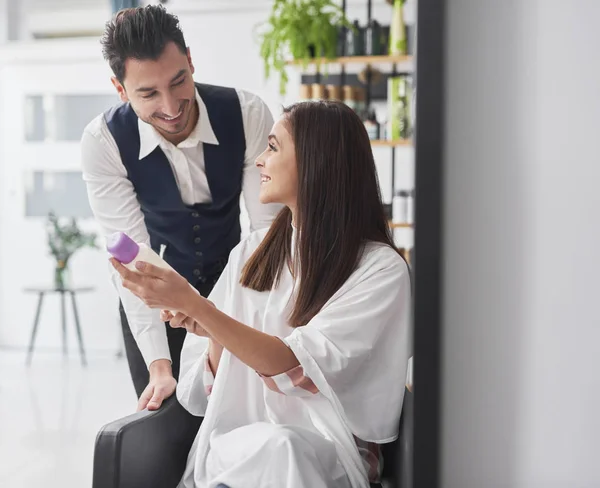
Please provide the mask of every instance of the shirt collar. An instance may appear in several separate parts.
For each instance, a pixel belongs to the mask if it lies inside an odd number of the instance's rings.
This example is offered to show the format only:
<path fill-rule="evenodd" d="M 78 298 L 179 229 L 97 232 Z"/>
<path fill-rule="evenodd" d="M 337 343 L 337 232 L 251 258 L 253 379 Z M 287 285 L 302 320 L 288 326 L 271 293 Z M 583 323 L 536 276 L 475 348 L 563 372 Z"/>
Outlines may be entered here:
<path fill-rule="evenodd" d="M 217 145 L 220 143 L 215 135 L 211 125 L 206 106 L 196 89 L 196 94 L 195 99 L 198 106 L 199 114 L 198 122 L 189 136 L 176 147 L 181 148 L 190 148 L 195 147 L 200 143 L 205 143 Z M 140 138 L 140 146 L 139 159 L 141 160 L 150 154 L 159 145 L 169 144 L 154 127 L 138 118 L 138 126 Z"/>

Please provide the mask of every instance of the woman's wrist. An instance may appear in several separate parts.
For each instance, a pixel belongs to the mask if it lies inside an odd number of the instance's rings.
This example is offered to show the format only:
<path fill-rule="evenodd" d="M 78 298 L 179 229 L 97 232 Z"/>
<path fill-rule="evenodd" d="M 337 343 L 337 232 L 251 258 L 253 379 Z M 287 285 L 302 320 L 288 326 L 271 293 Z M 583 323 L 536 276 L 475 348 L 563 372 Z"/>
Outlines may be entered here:
<path fill-rule="evenodd" d="M 185 310 L 182 309 L 181 312 L 188 316 L 194 318 L 199 324 L 200 322 L 196 317 L 197 314 L 201 313 L 203 303 L 207 300 L 200 295 L 196 289 L 190 285 L 187 295 L 184 300 L 185 305 Z"/>
<path fill-rule="evenodd" d="M 212 338 L 209 338 L 209 354 L 212 353 L 218 353 L 222 352 L 223 348 L 223 346 Z"/>

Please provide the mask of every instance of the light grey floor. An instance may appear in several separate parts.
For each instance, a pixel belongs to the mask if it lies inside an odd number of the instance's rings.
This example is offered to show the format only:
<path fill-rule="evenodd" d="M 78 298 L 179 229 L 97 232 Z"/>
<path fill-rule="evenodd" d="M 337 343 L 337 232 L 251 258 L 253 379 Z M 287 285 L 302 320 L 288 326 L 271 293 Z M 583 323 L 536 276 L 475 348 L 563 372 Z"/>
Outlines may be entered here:
<path fill-rule="evenodd" d="M 94 443 L 96 434 L 100 427 L 106 423 L 134 412 L 136 401 L 125 359 L 119 359 L 110 354 L 90 356 L 88 368 L 82 367 L 77 356 L 73 353 L 66 361 L 57 353 L 36 353 L 31 368 L 25 368 L 25 351 L 13 351 L 0 349 L 0 488 L 91 488 Z"/>
<path fill-rule="evenodd" d="M 118 359 L 113 355 L 89 355 L 87 369 L 81 366 L 78 356 L 72 353 L 67 360 L 63 360 L 59 353 L 36 352 L 31 368 L 25 367 L 25 351 L 0 350 L 0 488 L 89 488 L 92 482 L 93 451 L 96 434 L 102 425 L 135 412 L 137 402 L 125 358 Z"/>

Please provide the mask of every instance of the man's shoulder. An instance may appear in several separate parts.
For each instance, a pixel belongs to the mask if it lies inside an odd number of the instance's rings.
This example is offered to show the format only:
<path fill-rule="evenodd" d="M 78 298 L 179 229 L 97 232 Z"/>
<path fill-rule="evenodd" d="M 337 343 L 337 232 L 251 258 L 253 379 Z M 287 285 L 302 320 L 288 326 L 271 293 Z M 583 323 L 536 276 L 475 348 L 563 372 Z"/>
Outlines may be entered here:
<path fill-rule="evenodd" d="M 108 125 L 107 121 L 112 119 L 115 117 L 122 117 L 128 115 L 129 111 L 129 104 L 118 103 L 99 114 L 87 124 L 84 130 L 84 134 L 89 134 L 98 137 L 104 136 L 108 130 Z"/>
<path fill-rule="evenodd" d="M 196 83 L 196 86 L 202 98 L 214 96 L 219 100 L 223 97 L 230 98 L 232 94 L 236 95 L 243 113 L 258 110 L 263 110 L 268 109 L 267 105 L 263 99 L 257 94 L 248 90 L 234 87 L 201 83 Z"/>
<path fill-rule="evenodd" d="M 236 92 L 240 101 L 242 109 L 254 110 L 252 109 L 262 109 L 267 107 L 265 101 L 257 94 L 247 90 L 243 89 L 235 88 Z"/>
<path fill-rule="evenodd" d="M 103 112 L 89 122 L 84 129 L 83 134 L 86 135 L 90 135 L 96 138 L 99 138 L 103 136 L 106 129 L 106 121 Z"/>

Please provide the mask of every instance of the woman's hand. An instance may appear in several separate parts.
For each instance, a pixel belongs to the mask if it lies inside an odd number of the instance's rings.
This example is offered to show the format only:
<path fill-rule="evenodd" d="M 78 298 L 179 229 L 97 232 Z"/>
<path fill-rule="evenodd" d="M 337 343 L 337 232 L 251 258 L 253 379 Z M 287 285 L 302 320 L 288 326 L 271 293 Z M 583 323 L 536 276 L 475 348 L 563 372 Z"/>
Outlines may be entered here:
<path fill-rule="evenodd" d="M 210 334 L 204 329 L 192 318 L 180 312 L 179 312 L 174 315 L 168 310 L 162 310 L 160 314 L 161 321 L 169 322 L 171 327 L 176 328 L 185 328 L 189 334 L 190 333 L 203 337 L 211 338 Z"/>
<path fill-rule="evenodd" d="M 203 299 L 184 277 L 172 270 L 162 268 L 143 262 L 136 263 L 137 272 L 129 270 L 112 257 L 111 263 L 121 277 L 123 286 L 129 290 L 151 308 L 166 309 L 181 312 L 187 316 L 191 315 L 190 311 L 193 310 L 194 303 L 198 298 Z"/>

